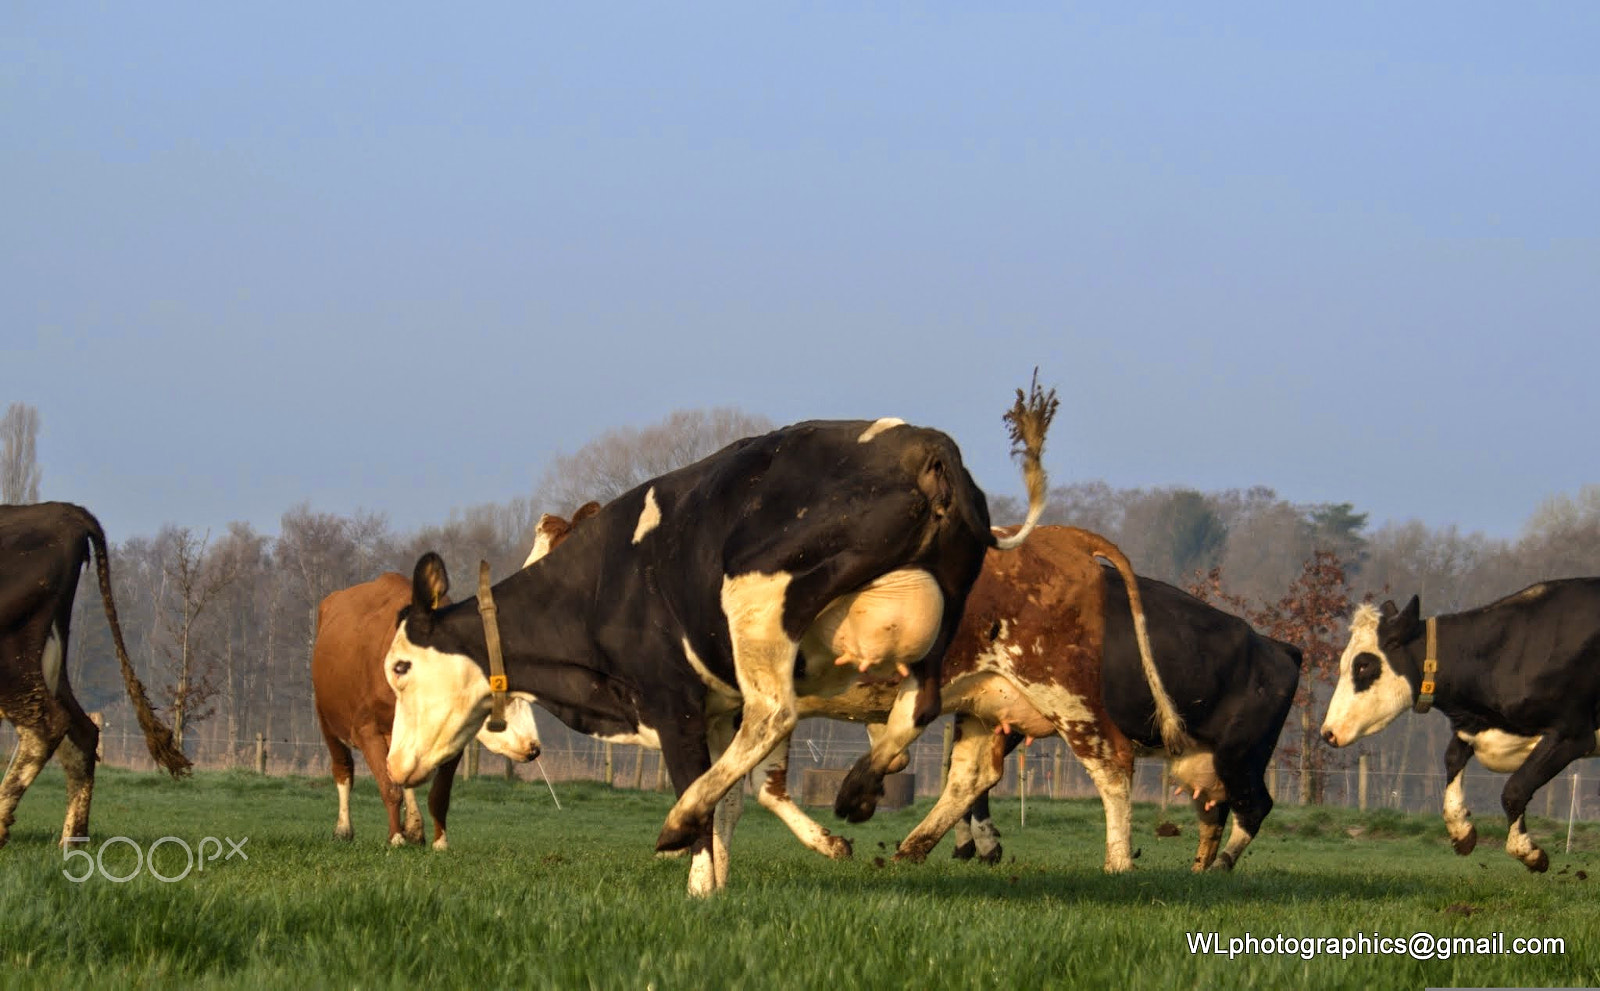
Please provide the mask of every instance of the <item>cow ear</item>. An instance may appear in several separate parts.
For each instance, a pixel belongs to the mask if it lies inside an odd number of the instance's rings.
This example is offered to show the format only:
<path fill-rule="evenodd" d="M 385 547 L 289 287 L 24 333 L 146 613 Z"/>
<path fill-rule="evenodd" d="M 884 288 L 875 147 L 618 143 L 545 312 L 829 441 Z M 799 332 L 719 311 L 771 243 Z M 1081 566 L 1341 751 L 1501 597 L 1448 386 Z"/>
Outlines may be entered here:
<path fill-rule="evenodd" d="M 575 526 L 583 521 L 596 514 L 601 509 L 601 504 L 596 501 L 590 501 L 582 506 L 574 512 L 570 522 L 570 526 Z"/>
<path fill-rule="evenodd" d="M 437 609 L 444 602 L 448 588 L 448 577 L 443 559 L 436 553 L 430 551 L 419 560 L 414 571 L 412 604 L 414 613 L 429 613 Z"/>
<path fill-rule="evenodd" d="M 1398 609 L 1392 600 L 1385 600 L 1380 607 L 1380 614 L 1383 618 L 1393 620 L 1398 613 Z"/>
<path fill-rule="evenodd" d="M 1397 640 L 1405 641 L 1412 638 L 1421 625 L 1420 612 L 1420 601 L 1417 595 L 1413 595 L 1406 605 L 1393 619 L 1391 624 L 1393 634 Z"/>

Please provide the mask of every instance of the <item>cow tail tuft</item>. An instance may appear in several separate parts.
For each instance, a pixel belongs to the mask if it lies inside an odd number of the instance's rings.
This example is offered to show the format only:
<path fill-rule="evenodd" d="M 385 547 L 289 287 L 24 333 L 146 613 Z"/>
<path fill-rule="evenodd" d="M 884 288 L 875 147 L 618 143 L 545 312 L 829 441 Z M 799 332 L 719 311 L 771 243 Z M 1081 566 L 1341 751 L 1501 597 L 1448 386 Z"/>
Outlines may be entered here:
<path fill-rule="evenodd" d="M 1027 515 L 1023 524 L 1013 536 L 996 539 L 995 546 L 1002 550 L 1014 549 L 1023 543 L 1039 522 L 1046 504 L 1047 478 L 1042 463 L 1042 453 L 1048 428 L 1060 404 L 1053 388 L 1046 392 L 1039 385 L 1035 368 L 1028 393 L 1018 388 L 1013 406 L 1002 417 L 1008 423 L 1013 445 L 1012 455 L 1021 457 L 1029 502 Z"/>

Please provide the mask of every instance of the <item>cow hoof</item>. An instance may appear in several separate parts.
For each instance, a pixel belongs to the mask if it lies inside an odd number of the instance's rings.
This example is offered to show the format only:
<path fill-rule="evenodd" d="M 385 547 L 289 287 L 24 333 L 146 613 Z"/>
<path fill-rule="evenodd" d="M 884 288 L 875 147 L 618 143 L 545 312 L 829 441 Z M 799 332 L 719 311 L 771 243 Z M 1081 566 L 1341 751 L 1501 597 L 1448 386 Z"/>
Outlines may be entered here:
<path fill-rule="evenodd" d="M 997 864 L 1001 861 L 1003 854 L 1003 848 L 1000 844 L 996 844 L 993 848 L 977 855 L 976 859 L 981 863 L 992 866 Z"/>
<path fill-rule="evenodd" d="M 352 841 L 354 836 L 353 829 L 347 828 L 336 828 L 333 833 L 333 838 L 340 841 Z"/>
<path fill-rule="evenodd" d="M 1549 864 L 1549 858 L 1546 852 L 1541 849 L 1537 851 L 1537 855 L 1530 861 L 1523 861 L 1531 873 L 1544 873 L 1548 870 Z"/>
<path fill-rule="evenodd" d="M 447 851 L 449 848 L 446 838 L 444 836 L 440 836 L 432 843 L 432 849 L 435 851 Z"/>
<path fill-rule="evenodd" d="M 683 850 L 687 848 L 705 833 L 703 829 L 693 825 L 676 826 L 669 822 L 663 826 L 656 842 L 655 848 L 657 852 L 663 852 Z"/>
<path fill-rule="evenodd" d="M 914 845 L 910 847 L 902 847 L 897 850 L 892 859 L 893 861 L 920 864 L 924 862 L 929 851 L 926 847 L 919 845 Z"/>
<path fill-rule="evenodd" d="M 1452 844 L 1457 855 L 1466 856 L 1473 852 L 1477 844 L 1478 838 L 1476 827 L 1472 825 L 1462 838 L 1452 838 Z"/>
<path fill-rule="evenodd" d="M 1232 871 L 1235 865 L 1233 857 L 1226 852 L 1222 852 L 1217 857 L 1215 861 L 1209 866 L 1208 871 L 1213 872 L 1221 872 L 1226 873 Z"/>
<path fill-rule="evenodd" d="M 406 844 L 405 836 L 399 833 L 395 833 L 389 837 L 389 844 L 391 847 L 398 848 Z"/>
<path fill-rule="evenodd" d="M 825 855 L 834 860 L 847 860 L 853 858 L 853 843 L 846 837 L 829 835 L 823 840 Z"/>
<path fill-rule="evenodd" d="M 969 840 L 956 846 L 952 852 L 952 858 L 958 860 L 964 861 L 973 859 L 976 853 L 976 846 L 974 842 Z"/>
<path fill-rule="evenodd" d="M 874 773 L 864 758 L 850 770 L 841 784 L 835 800 L 834 809 L 836 815 L 852 823 L 861 823 L 871 818 L 875 812 L 877 802 L 884 792 L 882 777 Z"/>

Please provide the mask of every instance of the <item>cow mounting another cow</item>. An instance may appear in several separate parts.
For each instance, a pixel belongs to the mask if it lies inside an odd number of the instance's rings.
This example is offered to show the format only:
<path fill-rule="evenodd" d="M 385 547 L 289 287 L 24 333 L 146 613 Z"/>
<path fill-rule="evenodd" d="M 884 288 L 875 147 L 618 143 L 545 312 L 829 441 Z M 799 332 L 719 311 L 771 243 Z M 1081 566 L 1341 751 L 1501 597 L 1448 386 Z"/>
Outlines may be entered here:
<path fill-rule="evenodd" d="M 797 696 L 842 692 L 861 674 L 903 676 L 883 744 L 855 767 L 840 800 L 860 810 L 871 809 L 887 766 L 939 711 L 940 665 L 988 547 L 1020 545 L 1043 511 L 1045 483 L 1039 456 L 1056 401 L 1036 387 L 1007 414 L 1023 454 L 1030 498 L 1028 525 L 1014 537 L 999 541 L 990 531 L 986 502 L 947 435 L 899 421 L 809 421 L 734 443 L 707 458 L 643 484 L 604 507 L 554 552 L 495 585 L 492 596 L 503 606 L 504 689 L 526 691 L 570 726 L 592 735 L 660 745 L 679 796 L 657 840 L 658 850 L 691 849 L 690 894 L 705 895 L 726 885 L 727 849 L 714 850 L 713 813 L 719 801 L 791 731 L 798 716 Z M 413 576 L 413 598 L 384 663 L 398 700 L 389 772 L 401 784 L 411 783 L 460 750 L 491 705 L 489 640 L 476 602 L 433 608 L 448 581 L 438 555 L 424 555 Z"/>

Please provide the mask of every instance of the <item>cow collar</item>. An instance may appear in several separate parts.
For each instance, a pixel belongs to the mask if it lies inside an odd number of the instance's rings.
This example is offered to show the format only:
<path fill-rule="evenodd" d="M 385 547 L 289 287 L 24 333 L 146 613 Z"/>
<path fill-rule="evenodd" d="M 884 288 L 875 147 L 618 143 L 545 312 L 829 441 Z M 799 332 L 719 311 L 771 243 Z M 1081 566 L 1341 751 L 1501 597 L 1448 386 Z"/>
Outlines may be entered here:
<path fill-rule="evenodd" d="M 506 729 L 505 710 L 507 691 L 507 684 L 497 620 L 497 613 L 490 587 L 490 570 L 488 562 L 480 560 L 478 602 L 485 633 L 490 665 L 491 711 L 486 728 L 491 732 L 501 732 Z"/>
<path fill-rule="evenodd" d="M 1437 650 L 1437 628 L 1436 617 L 1429 617 L 1426 621 L 1426 641 L 1425 658 L 1423 662 L 1421 690 L 1413 707 L 1416 713 L 1425 713 L 1430 710 L 1433 704 L 1436 687 L 1436 673 L 1438 669 Z"/>

